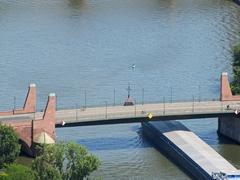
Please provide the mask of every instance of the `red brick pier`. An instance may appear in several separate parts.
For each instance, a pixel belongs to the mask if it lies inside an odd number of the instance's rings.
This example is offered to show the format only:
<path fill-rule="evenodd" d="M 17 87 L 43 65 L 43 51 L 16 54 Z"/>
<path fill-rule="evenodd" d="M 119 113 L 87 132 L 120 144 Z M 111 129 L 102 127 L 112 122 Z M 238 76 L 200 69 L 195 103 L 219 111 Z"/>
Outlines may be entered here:
<path fill-rule="evenodd" d="M 6 112 L 0 112 L 0 122 L 7 125 L 12 126 L 20 137 L 20 142 L 22 145 L 22 150 L 30 156 L 34 156 L 35 152 L 35 148 L 36 144 L 43 143 L 55 143 L 55 120 L 56 112 L 55 108 L 56 104 L 56 97 L 54 93 L 49 94 L 47 104 L 44 112 L 42 118 L 35 118 L 36 96 L 36 88 L 35 84 L 31 84 L 29 87 L 28 93 L 23 107 L 24 108 Z M 25 115 L 19 115 L 23 113 Z"/>

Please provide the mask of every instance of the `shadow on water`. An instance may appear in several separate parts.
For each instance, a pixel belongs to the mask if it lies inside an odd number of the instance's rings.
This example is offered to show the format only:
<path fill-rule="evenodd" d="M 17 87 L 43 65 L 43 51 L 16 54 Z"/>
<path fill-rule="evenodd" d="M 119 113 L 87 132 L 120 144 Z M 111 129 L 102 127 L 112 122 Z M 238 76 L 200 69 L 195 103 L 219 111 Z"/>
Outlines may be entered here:
<path fill-rule="evenodd" d="M 240 145 L 239 143 L 231 139 L 217 133 L 215 134 L 218 134 L 218 144 L 222 144 L 235 145 Z"/>
<path fill-rule="evenodd" d="M 217 133 L 217 130 L 214 129 L 212 130 L 207 133 L 202 134 L 196 133 L 198 136 L 208 144 L 211 145 L 238 145 L 238 143 L 237 142 L 226 137 Z"/>
<path fill-rule="evenodd" d="M 232 140 L 223 136 L 219 136 L 219 144 L 217 145 L 217 149 L 216 149 L 219 154 L 220 154 L 225 158 L 238 169 L 240 169 L 240 163 L 239 165 L 240 160 L 240 156 L 239 155 L 240 151 L 240 147 L 239 144 Z"/>
<path fill-rule="evenodd" d="M 112 150 L 131 149 L 135 149 L 151 147 L 151 146 L 147 139 L 143 137 L 141 130 L 138 131 L 139 136 L 133 137 L 105 137 L 89 139 L 80 139 L 76 141 L 77 143 L 87 147 L 90 151 L 105 150 Z"/>
<path fill-rule="evenodd" d="M 133 125 L 132 127 L 131 125 L 131 131 L 136 132 L 138 133 L 142 131 L 142 130 L 141 126 L 137 125 Z"/>
<path fill-rule="evenodd" d="M 160 153 L 171 162 L 174 164 L 183 172 L 190 178 L 193 179 L 197 179 L 191 175 L 193 174 L 191 174 L 183 168 L 181 164 L 177 163 L 177 161 L 176 161 L 170 157 L 168 153 L 164 151 L 162 150 L 164 149 L 162 149 L 150 140 L 148 139 L 147 139 L 151 145 L 152 146 L 157 150 L 160 152 L 158 153 Z"/>
<path fill-rule="evenodd" d="M 157 133 L 162 134 L 167 133 L 173 131 L 190 131 L 189 129 L 179 122 L 175 121 L 163 121 L 165 122 L 160 121 L 158 122 L 152 122 L 150 123 L 157 127 L 158 130 Z M 169 154 L 169 152 L 164 150 L 163 146 L 165 146 L 164 144 L 160 143 L 162 145 L 156 145 L 158 144 L 154 143 L 153 139 L 146 138 L 146 142 L 147 141 L 157 150 L 163 155 L 170 161 L 174 164 L 178 166 L 178 168 L 192 179 L 193 179 L 197 178 L 192 176 L 194 175 L 191 174 L 182 167 L 182 164 L 175 160 L 170 156 L 173 156 Z M 157 135 L 153 135 L 160 139 L 164 139 L 163 138 Z M 166 140 L 162 140 L 160 141 L 164 141 Z M 154 129 L 151 130 L 155 131 Z M 142 135 L 143 137 L 145 136 L 143 135 Z"/>
<path fill-rule="evenodd" d="M 69 7 L 70 7 L 74 9 L 79 9 L 80 10 L 86 8 L 87 4 L 86 4 L 85 0 L 69 0 L 69 5 L 68 3 Z"/>

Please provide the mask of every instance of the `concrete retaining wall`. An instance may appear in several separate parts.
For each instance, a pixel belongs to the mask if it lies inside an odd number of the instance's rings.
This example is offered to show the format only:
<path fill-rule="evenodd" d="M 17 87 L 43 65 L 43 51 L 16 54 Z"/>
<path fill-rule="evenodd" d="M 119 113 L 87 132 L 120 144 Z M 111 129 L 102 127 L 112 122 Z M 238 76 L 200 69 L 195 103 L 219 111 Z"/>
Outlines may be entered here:
<path fill-rule="evenodd" d="M 219 134 L 231 139 L 237 142 L 238 143 L 240 143 L 240 117 L 222 117 L 218 119 L 218 132 Z"/>

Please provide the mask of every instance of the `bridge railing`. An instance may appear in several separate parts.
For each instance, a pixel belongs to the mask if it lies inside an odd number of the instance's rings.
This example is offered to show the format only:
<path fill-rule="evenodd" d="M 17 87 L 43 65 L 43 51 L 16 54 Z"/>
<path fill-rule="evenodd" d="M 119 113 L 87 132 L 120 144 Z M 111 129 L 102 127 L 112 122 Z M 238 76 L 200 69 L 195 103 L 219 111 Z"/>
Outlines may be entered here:
<path fill-rule="evenodd" d="M 135 84 L 131 84 L 131 91 L 130 95 L 133 101 L 139 104 L 143 104 L 167 102 L 171 103 L 178 102 L 199 101 L 197 102 L 206 101 L 219 101 L 219 85 L 198 85 L 188 86 L 187 88 L 183 87 L 165 86 L 167 87 L 159 86 L 146 87 L 140 86 L 136 86 Z M 126 89 L 128 86 L 122 85 L 119 87 L 111 87 L 105 90 L 101 89 L 83 89 L 80 91 L 70 95 L 71 94 L 57 93 L 56 91 L 57 97 L 57 110 L 64 109 L 72 109 L 76 107 L 81 108 L 96 107 L 105 106 L 105 101 L 110 105 L 116 106 L 119 105 L 123 105 L 127 97 L 127 93 Z"/>
<path fill-rule="evenodd" d="M 140 117 L 147 117 L 151 113 L 152 116 L 160 116 L 177 115 L 198 114 L 215 113 L 219 113 L 230 112 L 234 113 L 235 110 L 240 109 L 240 104 L 223 102 L 217 101 L 210 101 L 206 102 L 189 102 L 157 104 L 145 104 L 143 105 L 139 104 L 132 106 L 108 106 L 102 107 L 82 109 L 77 109 L 79 108 L 69 110 L 59 111 L 59 114 L 57 115 L 57 119 L 60 120 L 66 119 L 72 121 L 86 121 L 90 120 L 113 119 L 118 119 Z"/>
<path fill-rule="evenodd" d="M 167 102 L 171 103 L 178 102 L 198 101 L 199 102 L 209 100 L 213 101 L 218 100 L 219 88 L 219 84 L 212 84 L 202 85 L 204 84 L 187 85 L 187 88 L 183 87 L 175 87 L 173 83 L 172 87 L 170 84 L 161 86 L 157 85 L 146 87 L 140 82 L 139 84 L 133 83 L 130 84 L 131 88 L 131 96 L 133 100 L 137 102 L 137 104 L 143 104 Z M 77 107 L 82 108 L 94 107 L 105 106 L 105 101 L 110 105 L 123 105 L 126 99 L 127 95 L 127 84 L 120 84 L 116 87 L 113 85 L 97 87 L 76 89 L 70 89 L 69 91 L 57 90 L 55 92 L 57 96 L 57 109 L 73 109 Z M 26 90 L 23 88 L 21 92 L 12 92 L 13 96 L 0 95 L 2 100 L 2 104 L 0 106 L 0 111 L 6 111 L 15 109 L 22 108 L 25 100 Z M 41 91 L 38 91 L 37 104 L 36 111 L 42 111 L 45 107 L 46 102 L 49 91 L 45 92 Z"/>
<path fill-rule="evenodd" d="M 162 100 L 158 100 L 146 101 L 143 103 L 140 101 L 135 100 L 137 99 L 133 99 L 133 103 L 136 104 L 140 105 L 151 104 L 168 103 L 172 104 L 177 103 L 192 102 L 196 103 L 201 102 L 203 102 L 209 101 L 216 102 L 221 100 L 218 98 L 203 98 L 199 101 L 200 100 L 196 99 L 193 97 L 190 99 L 177 99 L 170 101 L 168 100 L 167 102 L 166 98 L 163 97 Z M 108 106 L 123 106 L 124 102 L 123 100 L 122 102 L 113 104 L 108 102 L 109 101 L 103 101 L 102 103 L 98 104 L 91 104 L 86 106 L 80 103 L 76 103 L 75 105 L 69 106 L 59 106 L 57 103 L 56 108 L 58 110 L 75 109 L 85 109 L 89 108 L 104 107 L 105 107 L 107 102 Z M 39 109 L 39 111 L 43 111 L 43 109 Z"/>

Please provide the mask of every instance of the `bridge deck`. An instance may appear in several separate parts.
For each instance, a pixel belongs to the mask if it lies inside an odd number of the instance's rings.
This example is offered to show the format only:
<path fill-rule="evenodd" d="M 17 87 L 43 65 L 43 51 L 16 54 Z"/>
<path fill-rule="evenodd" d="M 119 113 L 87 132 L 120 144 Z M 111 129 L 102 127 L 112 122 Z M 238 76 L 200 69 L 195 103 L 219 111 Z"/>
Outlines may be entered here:
<path fill-rule="evenodd" d="M 240 104 L 237 102 L 230 102 L 210 101 L 202 102 L 166 103 L 146 104 L 142 105 L 126 106 L 121 106 L 99 107 L 83 109 L 74 109 L 57 111 L 57 127 L 59 127 L 62 120 L 66 122 L 66 126 L 85 125 L 109 124 L 122 123 L 141 122 L 148 119 L 148 113 L 151 113 L 153 116 L 152 120 L 160 120 L 158 121 L 166 120 L 183 119 L 206 118 L 225 116 L 234 116 L 233 111 L 240 108 Z M 227 109 L 227 105 L 230 105 L 230 109 Z"/>
<path fill-rule="evenodd" d="M 95 107 L 83 109 L 76 109 L 60 110 L 56 112 L 56 127 L 61 127 L 61 123 L 63 120 L 66 124 L 64 127 L 72 126 L 89 125 L 107 124 L 126 123 L 148 121 L 148 113 L 151 113 L 154 117 L 150 120 L 157 120 L 161 121 L 166 120 L 183 119 L 206 118 L 226 116 L 234 116 L 234 110 L 240 108 L 240 102 L 233 101 L 229 102 L 213 101 L 206 101 L 204 102 L 190 102 L 168 103 L 163 103 L 149 104 L 129 106 L 117 106 L 99 107 Z M 28 119 L 41 118 L 43 114 L 42 112 L 38 112 L 34 114 L 15 115 L 9 116 L 4 116 L 0 117 L 0 121 L 15 119 L 15 120 Z M 231 105 L 229 109 L 227 109 L 227 105 Z"/>

